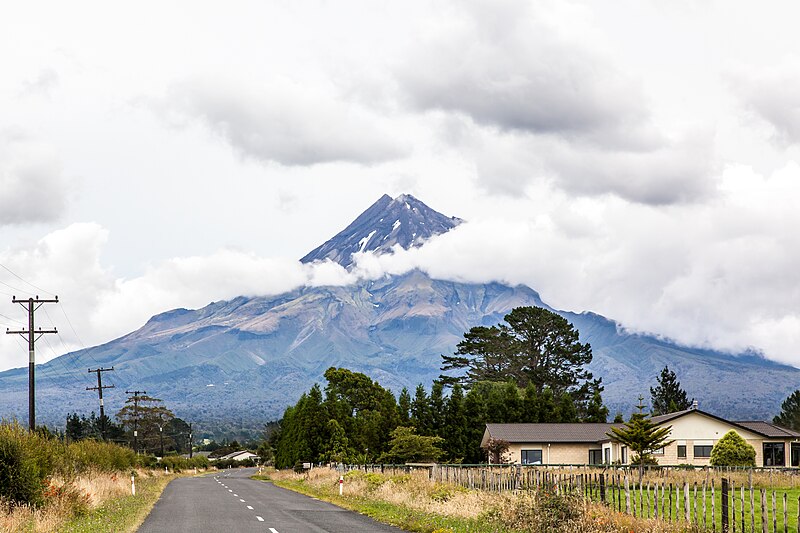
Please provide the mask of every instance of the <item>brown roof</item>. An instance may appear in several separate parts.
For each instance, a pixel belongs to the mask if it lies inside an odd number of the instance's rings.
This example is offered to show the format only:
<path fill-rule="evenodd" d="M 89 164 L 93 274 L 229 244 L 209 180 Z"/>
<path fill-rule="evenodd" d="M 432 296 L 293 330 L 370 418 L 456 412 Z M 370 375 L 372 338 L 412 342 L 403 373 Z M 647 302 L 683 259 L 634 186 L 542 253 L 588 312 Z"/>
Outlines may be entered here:
<path fill-rule="evenodd" d="M 760 421 L 739 421 L 734 423 L 749 430 L 763 435 L 769 438 L 800 438 L 800 433 L 790 429 L 782 427 L 772 423 Z"/>
<path fill-rule="evenodd" d="M 544 442 L 597 443 L 610 440 L 607 434 L 613 426 L 620 427 L 624 424 L 600 423 L 519 423 L 493 424 L 486 424 L 487 431 L 492 438 L 505 440 L 511 443 L 520 442 Z"/>

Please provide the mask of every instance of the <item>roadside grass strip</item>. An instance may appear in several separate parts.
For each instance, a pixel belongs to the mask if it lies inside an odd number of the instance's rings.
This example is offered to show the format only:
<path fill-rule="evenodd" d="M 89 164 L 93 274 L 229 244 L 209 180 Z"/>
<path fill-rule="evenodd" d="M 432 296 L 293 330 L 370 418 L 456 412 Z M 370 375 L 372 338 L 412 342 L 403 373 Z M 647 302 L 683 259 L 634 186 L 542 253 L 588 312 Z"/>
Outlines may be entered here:
<path fill-rule="evenodd" d="M 136 496 L 129 495 L 111 500 L 82 516 L 72 519 L 59 529 L 59 532 L 68 533 L 133 533 L 139 528 L 151 510 L 169 482 L 178 476 L 149 477 L 142 477 L 137 480 L 136 489 Z"/>

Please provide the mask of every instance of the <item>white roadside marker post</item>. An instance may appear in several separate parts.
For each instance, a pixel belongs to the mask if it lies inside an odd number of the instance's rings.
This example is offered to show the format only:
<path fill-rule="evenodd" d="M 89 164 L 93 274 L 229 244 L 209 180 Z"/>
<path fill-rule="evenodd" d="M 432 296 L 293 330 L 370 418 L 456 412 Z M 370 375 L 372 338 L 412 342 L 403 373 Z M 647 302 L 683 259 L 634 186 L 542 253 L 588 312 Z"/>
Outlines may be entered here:
<path fill-rule="evenodd" d="M 343 494 L 343 477 L 344 476 L 340 475 L 339 482 L 339 495 L 342 496 Z"/>
<path fill-rule="evenodd" d="M 136 494 L 135 481 L 135 475 L 133 471 L 131 474 L 131 488 L 132 496 L 135 496 Z"/>

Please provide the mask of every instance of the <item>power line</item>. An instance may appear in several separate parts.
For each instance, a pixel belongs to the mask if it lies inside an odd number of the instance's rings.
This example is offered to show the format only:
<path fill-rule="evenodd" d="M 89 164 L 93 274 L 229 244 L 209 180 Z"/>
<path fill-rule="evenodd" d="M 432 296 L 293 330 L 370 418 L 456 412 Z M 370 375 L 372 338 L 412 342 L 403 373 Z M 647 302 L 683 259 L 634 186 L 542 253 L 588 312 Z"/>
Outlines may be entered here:
<path fill-rule="evenodd" d="M 8 272 L 18 279 L 22 281 L 28 285 L 41 292 L 48 294 L 57 298 L 55 294 L 42 288 L 37 286 L 26 280 L 11 270 L 6 266 L 0 263 L 0 267 Z"/>
<path fill-rule="evenodd" d="M 30 291 L 13 286 L 1 280 L 0 279 L 0 284 L 1 284 L 7 287 L 12 290 L 16 291 L 19 293 L 24 293 L 33 295 L 34 293 Z"/>

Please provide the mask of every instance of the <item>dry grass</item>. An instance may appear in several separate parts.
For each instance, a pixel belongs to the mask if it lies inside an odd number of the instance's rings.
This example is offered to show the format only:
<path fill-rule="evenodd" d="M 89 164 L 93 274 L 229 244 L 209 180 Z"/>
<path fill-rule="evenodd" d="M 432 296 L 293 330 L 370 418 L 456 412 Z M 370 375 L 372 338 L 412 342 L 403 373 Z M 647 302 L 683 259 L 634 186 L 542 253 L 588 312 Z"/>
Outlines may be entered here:
<path fill-rule="evenodd" d="M 394 476 L 359 472 L 346 474 L 343 489 L 344 500 L 367 499 L 391 504 L 400 508 L 417 511 L 422 514 L 440 516 L 463 520 L 469 523 L 469 531 L 514 531 L 568 533 L 620 533 L 625 532 L 662 533 L 676 533 L 690 531 L 685 524 L 671 524 L 656 520 L 643 520 L 617 513 L 603 505 L 583 502 L 579 497 L 566 497 L 543 492 L 513 494 L 509 493 L 500 494 L 464 488 L 430 481 L 426 471 L 419 471 L 411 474 Z M 320 497 L 337 501 L 339 473 L 326 468 L 320 468 L 301 475 L 288 470 L 269 474 L 276 481 L 288 481 L 302 484 Z M 461 531 L 457 525 L 440 531 Z M 428 531 L 423 528 L 415 531 Z"/>
<path fill-rule="evenodd" d="M 130 476 L 118 473 L 98 472 L 88 472 L 71 480 L 56 478 L 50 479 L 50 485 L 46 492 L 46 504 L 38 509 L 28 506 L 12 506 L 0 502 L 0 532 L 14 532 L 29 531 L 46 533 L 58 531 L 65 523 L 76 515 L 83 514 L 99 507 L 110 500 L 128 495 L 131 491 Z M 140 478 L 161 477 L 167 475 L 162 471 L 138 470 L 137 474 Z"/>

